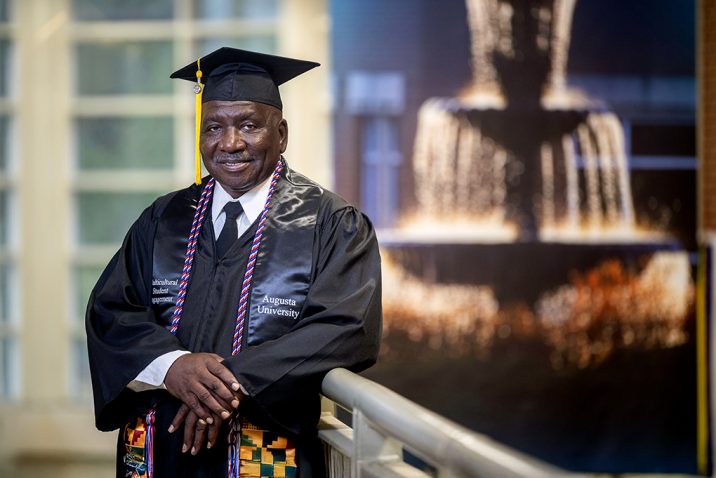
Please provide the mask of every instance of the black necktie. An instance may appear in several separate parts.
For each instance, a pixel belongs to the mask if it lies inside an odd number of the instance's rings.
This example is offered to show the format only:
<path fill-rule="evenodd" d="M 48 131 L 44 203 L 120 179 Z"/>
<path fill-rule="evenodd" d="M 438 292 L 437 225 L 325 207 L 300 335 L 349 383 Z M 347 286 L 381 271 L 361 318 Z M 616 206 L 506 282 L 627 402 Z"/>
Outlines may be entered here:
<path fill-rule="evenodd" d="M 216 243 L 217 249 L 217 255 L 219 258 L 223 257 L 228 250 L 238 238 L 237 219 L 242 213 L 243 209 L 239 201 L 234 202 L 228 202 L 223 209 L 226 215 L 225 223 L 218 238 Z"/>

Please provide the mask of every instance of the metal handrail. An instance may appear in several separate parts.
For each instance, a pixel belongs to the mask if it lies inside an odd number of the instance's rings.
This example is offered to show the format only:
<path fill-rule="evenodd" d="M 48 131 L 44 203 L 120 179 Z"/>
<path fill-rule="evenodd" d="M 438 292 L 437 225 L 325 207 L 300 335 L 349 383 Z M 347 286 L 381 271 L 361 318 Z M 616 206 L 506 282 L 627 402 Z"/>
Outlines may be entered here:
<path fill-rule="evenodd" d="M 336 420 L 324 421 L 324 429 L 319 432 L 322 439 L 348 457 L 352 463 L 351 477 L 356 478 L 367 476 L 419 476 L 414 474 L 401 474 L 394 471 L 370 472 L 377 466 L 394 464 L 398 460 L 403 467 L 402 446 L 438 470 L 438 476 L 467 477 L 489 476 L 534 478 L 567 476 L 569 473 L 530 457 L 465 428 L 403 397 L 383 386 L 344 369 L 334 369 L 327 374 L 322 384 L 322 391 L 325 397 L 345 408 L 353 411 L 353 429 L 351 434 L 345 425 L 339 430 L 338 440 L 332 439 L 326 428 L 334 427 Z M 399 442 L 397 446 L 364 442 L 367 438 L 371 441 Z"/>

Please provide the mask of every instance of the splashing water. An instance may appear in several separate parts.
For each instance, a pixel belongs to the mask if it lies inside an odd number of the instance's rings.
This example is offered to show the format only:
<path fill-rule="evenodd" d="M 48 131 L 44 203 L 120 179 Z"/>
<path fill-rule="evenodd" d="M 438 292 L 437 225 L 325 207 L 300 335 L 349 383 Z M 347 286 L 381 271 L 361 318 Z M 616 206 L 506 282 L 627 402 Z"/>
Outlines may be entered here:
<path fill-rule="evenodd" d="M 433 98 L 425 103 L 420 110 L 413 161 L 419 222 L 439 224 L 458 218 L 469 224 L 488 224 L 494 229 L 497 222 L 507 231 L 515 228 L 507 219 L 507 168 L 509 163 L 518 161 L 513 153 L 483 133 L 479 115 L 472 110 L 465 110 L 457 99 Z M 585 236 L 596 238 L 602 235 L 611 239 L 627 238 L 631 235 L 643 236 L 635 226 L 634 211 L 624 144 L 624 134 L 619 120 L 612 112 L 588 113 L 585 121 L 574 130 L 553 140 L 542 142 L 539 155 L 541 163 L 541 217 L 540 238 L 544 240 Z"/>
<path fill-rule="evenodd" d="M 479 239 L 479 229 L 513 231 L 515 218 L 510 211 L 510 175 L 540 175 L 540 185 L 532 188 L 529 177 L 524 179 L 521 194 L 529 199 L 517 206 L 534 209 L 524 212 L 535 217 L 537 237 L 542 240 L 612 240 L 627 241 L 663 238 L 661 234 L 644 232 L 636 228 L 623 128 L 617 116 L 601 107 L 594 111 L 597 102 L 566 86 L 566 66 L 572 16 L 576 0 L 542 0 L 532 3 L 521 0 L 467 0 L 468 18 L 472 39 L 471 43 L 473 74 L 471 87 L 460 97 L 428 99 L 419 111 L 413 159 L 417 207 L 414 216 L 422 224 L 432 224 L 436 228 L 459 222 L 469 224 Z M 510 142 L 523 141 L 526 135 L 515 141 L 508 135 L 519 136 L 523 132 L 516 130 L 497 136 L 486 126 L 510 106 L 504 84 L 532 67 L 540 73 L 543 64 L 547 64 L 534 123 L 523 126 L 535 135 L 542 123 L 556 123 L 562 132 L 535 137 L 535 145 L 516 147 Z M 526 16 L 532 18 L 533 43 L 516 40 L 514 20 Z M 424 229 L 409 219 L 403 229 Z M 580 118 L 576 126 L 567 118 L 571 111 Z M 525 162 L 538 162 L 538 167 L 525 172 Z M 524 156 L 528 150 L 535 150 L 534 157 Z M 513 237 L 507 231 L 503 237 Z"/>
<path fill-rule="evenodd" d="M 444 218 L 446 214 L 471 219 L 488 216 L 504 220 L 506 191 L 505 174 L 508 151 L 481 133 L 480 125 L 474 123 L 466 116 L 452 110 L 460 105 L 454 100 L 431 99 L 420 109 L 413 164 L 417 186 L 416 191 L 421 216 L 433 219 Z"/>
<path fill-rule="evenodd" d="M 542 224 L 540 235 L 541 239 L 575 238 L 585 236 L 626 239 L 630 236 L 637 236 L 643 239 L 644 233 L 636 227 L 626 156 L 624 149 L 624 134 L 619 119 L 612 113 L 589 113 L 585 122 L 578 127 L 575 133 L 563 135 L 560 141 L 542 143 L 541 153 L 542 171 Z M 580 178 L 585 183 L 584 191 L 579 190 Z M 660 234 L 650 233 L 653 238 L 660 238 Z M 556 209 L 564 212 L 557 216 Z M 585 208 L 581 211 L 582 202 Z"/>

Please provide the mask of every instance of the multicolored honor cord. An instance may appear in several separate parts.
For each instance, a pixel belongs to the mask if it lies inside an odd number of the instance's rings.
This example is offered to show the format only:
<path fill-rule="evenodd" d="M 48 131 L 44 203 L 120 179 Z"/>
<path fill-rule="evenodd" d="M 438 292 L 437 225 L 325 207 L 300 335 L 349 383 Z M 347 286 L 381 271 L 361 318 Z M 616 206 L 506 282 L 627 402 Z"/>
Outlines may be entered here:
<path fill-rule="evenodd" d="M 197 247 L 198 238 L 205 219 L 208 205 L 212 195 L 215 183 L 215 179 L 211 178 L 204 187 L 197 206 L 188 238 L 187 247 L 180 280 L 179 289 L 170 327 L 170 332 L 175 336 L 181 319 L 187 290 L 192 270 L 193 262 Z M 147 478 L 153 478 L 153 465 L 154 423 L 156 411 L 153 407 L 148 413 L 146 417 L 146 430 L 145 453 L 147 468 Z"/>
<path fill-rule="evenodd" d="M 235 327 L 232 346 L 232 356 L 237 355 L 241 349 L 245 320 L 247 313 L 249 294 L 252 282 L 256 261 L 266 224 L 270 201 L 274 192 L 283 167 L 282 158 L 277 164 L 270 185 L 266 200 L 252 244 L 242 286 Z M 240 459 L 239 452 L 241 429 L 239 417 L 235 414 L 229 425 L 229 443 L 228 474 L 229 478 L 239 478 Z"/>
<path fill-rule="evenodd" d="M 146 453 L 147 477 L 152 478 L 154 469 L 153 450 L 154 452 L 154 426 L 156 410 L 153 407 L 146 416 L 146 428 L 145 445 Z"/>

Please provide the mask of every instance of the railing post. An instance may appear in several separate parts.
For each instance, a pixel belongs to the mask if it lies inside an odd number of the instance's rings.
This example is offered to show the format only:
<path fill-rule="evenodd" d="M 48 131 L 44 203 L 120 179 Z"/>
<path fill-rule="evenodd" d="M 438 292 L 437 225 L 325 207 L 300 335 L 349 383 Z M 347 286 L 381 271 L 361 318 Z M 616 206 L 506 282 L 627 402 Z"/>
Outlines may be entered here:
<path fill-rule="evenodd" d="M 322 395 L 321 398 L 321 413 L 328 413 L 333 416 L 337 415 L 336 405 L 334 401 Z"/>
<path fill-rule="evenodd" d="M 369 422 L 360 409 L 354 408 L 352 422 L 354 434 L 354 451 L 352 463 L 352 478 L 368 478 L 373 476 L 365 472 L 365 466 L 377 462 L 383 463 L 398 462 L 402 462 L 402 447 L 401 443 L 394 439 L 384 436 L 371 427 Z"/>

